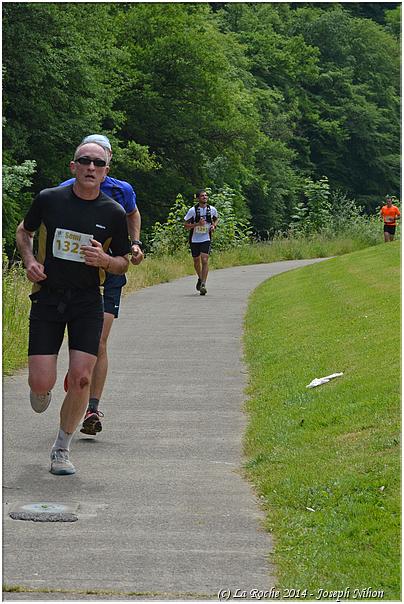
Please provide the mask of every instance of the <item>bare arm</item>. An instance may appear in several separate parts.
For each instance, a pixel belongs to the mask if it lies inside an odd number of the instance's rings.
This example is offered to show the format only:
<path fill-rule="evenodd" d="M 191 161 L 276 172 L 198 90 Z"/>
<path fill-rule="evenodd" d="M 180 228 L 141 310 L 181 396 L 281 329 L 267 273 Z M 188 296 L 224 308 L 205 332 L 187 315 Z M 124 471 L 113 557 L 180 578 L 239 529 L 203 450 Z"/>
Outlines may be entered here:
<path fill-rule="evenodd" d="M 108 263 L 106 268 L 107 272 L 114 274 L 123 274 L 127 272 L 129 265 L 129 255 L 122 256 L 118 256 L 114 257 L 107 255 Z"/>
<path fill-rule="evenodd" d="M 184 225 L 187 230 L 191 230 L 198 226 L 202 226 L 206 223 L 205 222 L 204 218 L 200 218 L 199 222 L 197 223 L 188 221 L 184 222 Z"/>
<path fill-rule="evenodd" d="M 90 266 L 103 268 L 106 271 L 113 274 L 123 274 L 127 272 L 129 264 L 129 260 L 128 255 L 122 256 L 111 256 L 104 252 L 103 248 L 100 242 L 93 239 L 91 240 L 92 246 L 84 246 L 80 246 L 84 253 L 85 263 Z"/>
<path fill-rule="evenodd" d="M 126 215 L 127 218 L 128 232 L 131 240 L 140 240 L 141 220 L 141 216 L 139 211 L 137 208 L 132 212 Z M 144 255 L 141 249 L 138 244 L 132 244 L 131 247 L 132 254 L 131 261 L 132 264 L 137 265 L 144 259 Z"/>
<path fill-rule="evenodd" d="M 16 237 L 16 243 L 26 269 L 27 278 L 34 283 L 41 281 L 47 278 L 47 276 L 44 271 L 44 266 L 36 260 L 33 251 L 33 244 L 34 232 L 27 231 L 24 227 L 24 223 L 22 222 L 17 226 Z"/>
<path fill-rule="evenodd" d="M 213 231 L 214 231 L 217 226 L 219 220 L 218 217 L 214 216 L 212 218 L 212 222 L 210 230 Z"/>
<path fill-rule="evenodd" d="M 132 241 L 134 239 L 140 240 L 141 220 L 141 216 L 139 211 L 137 208 L 130 213 L 126 215 L 129 235 Z"/>

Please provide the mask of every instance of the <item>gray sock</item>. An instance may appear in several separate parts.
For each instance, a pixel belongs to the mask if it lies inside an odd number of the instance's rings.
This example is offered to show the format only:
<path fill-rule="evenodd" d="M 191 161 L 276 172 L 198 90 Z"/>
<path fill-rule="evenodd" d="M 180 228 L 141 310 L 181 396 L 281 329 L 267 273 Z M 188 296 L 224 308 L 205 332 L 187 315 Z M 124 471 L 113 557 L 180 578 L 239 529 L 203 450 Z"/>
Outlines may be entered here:
<path fill-rule="evenodd" d="M 52 448 L 52 452 L 56 450 L 63 449 L 68 450 L 68 452 L 70 448 L 70 444 L 74 434 L 72 433 L 67 433 L 65 432 L 60 428 L 56 439 L 54 444 Z"/>

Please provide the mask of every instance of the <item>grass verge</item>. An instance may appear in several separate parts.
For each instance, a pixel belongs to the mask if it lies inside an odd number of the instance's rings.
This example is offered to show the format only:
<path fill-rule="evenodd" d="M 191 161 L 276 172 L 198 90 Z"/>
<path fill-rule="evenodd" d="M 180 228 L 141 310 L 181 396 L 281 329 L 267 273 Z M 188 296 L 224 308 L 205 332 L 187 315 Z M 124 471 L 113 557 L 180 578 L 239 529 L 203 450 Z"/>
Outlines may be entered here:
<path fill-rule="evenodd" d="M 320 589 L 329 591 L 349 589 L 350 599 L 356 589 L 382 590 L 386 599 L 400 599 L 400 254 L 399 242 L 378 246 L 272 278 L 257 289 L 251 297 L 245 325 L 245 353 L 250 375 L 248 410 L 250 419 L 245 441 L 247 475 L 255 485 L 267 513 L 266 528 L 275 534 L 274 561 L 277 567 L 279 588 L 308 589 L 308 599 L 316 598 Z M 307 390 L 306 386 L 312 379 L 340 371 L 345 375 L 317 388 Z"/>
<path fill-rule="evenodd" d="M 2 294 L 2 321 L 3 327 L 2 338 L 3 348 L 2 357 L 3 371 L 5 375 L 10 374 L 17 369 L 23 367 L 27 362 L 28 340 L 28 320 L 30 304 L 29 294 L 31 290 L 31 285 L 26 278 L 25 273 L 19 266 L 15 266 L 3 273 Z"/>

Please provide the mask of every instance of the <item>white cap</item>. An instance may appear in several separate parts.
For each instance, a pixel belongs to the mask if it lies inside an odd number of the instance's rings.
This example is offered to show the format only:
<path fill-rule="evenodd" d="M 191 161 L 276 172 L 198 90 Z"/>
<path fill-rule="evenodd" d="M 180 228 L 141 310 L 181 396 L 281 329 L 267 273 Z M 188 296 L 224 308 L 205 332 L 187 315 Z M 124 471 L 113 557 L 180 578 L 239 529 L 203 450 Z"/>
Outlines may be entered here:
<path fill-rule="evenodd" d="M 91 143 L 95 143 L 98 144 L 109 151 L 112 152 L 112 150 L 111 145 L 109 140 L 105 135 L 97 134 L 93 134 L 86 137 L 82 140 L 81 144 Z"/>

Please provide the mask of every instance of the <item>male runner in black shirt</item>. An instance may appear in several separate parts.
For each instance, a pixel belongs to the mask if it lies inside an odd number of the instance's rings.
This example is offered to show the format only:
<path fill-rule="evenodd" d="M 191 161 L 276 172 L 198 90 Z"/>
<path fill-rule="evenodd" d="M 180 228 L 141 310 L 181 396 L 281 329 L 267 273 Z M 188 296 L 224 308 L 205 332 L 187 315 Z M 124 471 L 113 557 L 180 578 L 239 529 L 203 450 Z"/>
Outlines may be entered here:
<path fill-rule="evenodd" d="M 100 191 L 100 184 L 109 171 L 107 151 L 95 142 L 79 145 L 70 164 L 71 173 L 76 177 L 74 185 L 43 190 L 35 198 L 25 218 L 17 228 L 17 245 L 23 259 L 28 279 L 34 283 L 30 319 L 29 348 L 29 379 L 31 407 L 38 413 L 45 411 L 51 401 L 51 391 L 56 381 L 57 358 L 67 324 L 69 341 L 69 387 L 60 411 L 60 428 L 51 452 L 51 473 L 59 475 L 76 473 L 69 457 L 70 444 L 75 431 L 83 416 L 87 405 L 92 372 L 95 364 L 103 322 L 103 306 L 99 288 L 105 277 L 105 273 L 122 274 L 128 270 L 130 246 L 124 209 Z M 39 235 L 37 259 L 33 253 L 33 237 L 37 230 Z M 106 253 L 109 248 L 113 256 Z"/>

